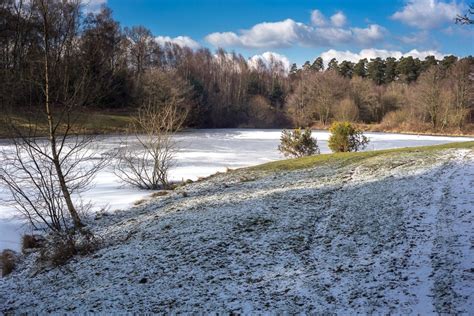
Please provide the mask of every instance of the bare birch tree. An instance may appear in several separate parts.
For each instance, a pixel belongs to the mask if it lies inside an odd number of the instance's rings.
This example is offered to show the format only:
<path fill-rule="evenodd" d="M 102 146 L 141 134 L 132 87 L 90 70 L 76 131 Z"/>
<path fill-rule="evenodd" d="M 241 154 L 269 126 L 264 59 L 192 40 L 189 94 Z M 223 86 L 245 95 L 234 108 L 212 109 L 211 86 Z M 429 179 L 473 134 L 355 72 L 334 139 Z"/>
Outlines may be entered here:
<path fill-rule="evenodd" d="M 31 92 L 31 110 L 28 116 L 29 121 L 24 128 L 18 128 L 10 122 L 12 116 L 7 115 L 4 123 L 11 126 L 13 149 L 3 149 L 1 153 L 0 180 L 11 192 L 10 202 L 37 228 L 46 227 L 55 232 L 65 231 L 71 228 L 82 231 L 83 224 L 76 206 L 77 201 L 73 196 L 84 191 L 95 175 L 107 162 L 102 156 L 97 157 L 91 147 L 94 138 L 89 136 L 81 136 L 77 111 L 87 98 L 87 89 L 88 77 L 85 72 L 75 73 L 70 72 L 68 56 L 74 48 L 80 16 L 80 1 L 71 1 L 34 0 L 30 2 L 30 7 L 39 23 L 39 34 L 42 39 L 41 51 L 33 62 L 37 64 L 42 76 L 28 78 L 35 90 Z M 36 94 L 42 96 L 36 99 Z"/>

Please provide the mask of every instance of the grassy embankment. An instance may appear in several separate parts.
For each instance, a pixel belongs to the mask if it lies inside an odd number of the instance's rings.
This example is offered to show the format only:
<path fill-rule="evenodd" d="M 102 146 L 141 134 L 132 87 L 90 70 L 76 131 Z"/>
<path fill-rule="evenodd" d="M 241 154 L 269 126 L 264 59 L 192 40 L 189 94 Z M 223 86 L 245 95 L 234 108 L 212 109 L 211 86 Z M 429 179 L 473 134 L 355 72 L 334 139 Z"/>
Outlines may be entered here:
<path fill-rule="evenodd" d="M 79 113 L 77 122 L 74 124 L 75 128 L 73 132 L 88 134 L 116 134 L 125 133 L 132 119 L 132 115 L 128 112 L 122 111 L 118 112 L 102 111 L 91 111 L 84 113 Z M 16 113 L 11 117 L 11 121 L 15 127 L 22 131 L 26 132 L 32 127 L 27 114 L 19 112 L 21 113 Z M 36 127 L 36 135 L 45 135 L 47 131 L 46 121 L 42 120 L 45 122 Z M 9 136 L 9 130 L 7 124 L 0 124 L 0 138 L 4 138 Z"/>
<path fill-rule="evenodd" d="M 356 163 L 360 163 L 368 159 L 382 156 L 388 158 L 405 154 L 413 154 L 417 156 L 427 156 L 437 151 L 449 149 L 474 149 L 474 141 L 468 142 L 459 142 L 439 145 L 415 147 L 381 150 L 350 153 L 341 153 L 323 154 L 300 158 L 276 161 L 248 168 L 251 170 L 258 171 L 278 172 L 276 171 L 288 171 L 308 168 L 330 164 L 335 167 L 341 167 Z"/>
<path fill-rule="evenodd" d="M 76 126 L 80 126 L 80 130 L 75 130 L 74 132 L 89 134 L 119 134 L 127 132 L 127 128 L 132 121 L 133 117 L 133 110 L 107 111 L 96 110 L 79 114 L 79 119 Z M 450 130 L 432 131 L 427 126 L 423 126 L 423 128 L 415 129 L 408 128 L 404 130 L 399 128 L 388 128 L 380 124 L 355 124 L 361 129 L 368 132 L 388 132 L 406 134 L 435 135 L 458 136 L 474 136 L 474 124 L 469 124 L 462 132 L 455 130 Z M 30 127 L 27 113 L 16 112 L 11 119 L 15 127 L 25 131 Z M 9 136 L 8 127 L 4 124 L 0 124 L 0 138 L 4 138 Z M 37 127 L 37 135 L 45 135 L 47 130 L 46 124 L 42 124 Z M 312 129 L 327 130 L 329 126 L 313 124 Z"/>
<path fill-rule="evenodd" d="M 448 128 L 433 130 L 429 124 L 419 124 L 415 126 L 407 124 L 403 126 L 395 127 L 380 123 L 373 123 L 369 124 L 365 123 L 354 123 L 357 127 L 365 132 L 382 132 L 387 133 L 410 134 L 424 135 L 441 136 L 474 136 L 474 124 L 468 124 L 464 126 L 463 131 L 456 128 Z M 324 130 L 328 130 L 330 125 L 324 125 L 316 123 L 311 126 L 313 129 Z"/>

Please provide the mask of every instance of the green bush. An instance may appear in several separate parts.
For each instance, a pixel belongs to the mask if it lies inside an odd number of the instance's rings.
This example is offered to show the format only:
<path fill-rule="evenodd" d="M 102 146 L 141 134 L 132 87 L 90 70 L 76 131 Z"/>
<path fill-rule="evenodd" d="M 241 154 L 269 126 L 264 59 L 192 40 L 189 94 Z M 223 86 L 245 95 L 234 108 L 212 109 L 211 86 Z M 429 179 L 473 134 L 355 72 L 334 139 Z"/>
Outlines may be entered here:
<path fill-rule="evenodd" d="M 356 152 L 360 150 L 365 149 L 370 140 L 367 137 L 363 135 L 362 131 L 354 127 L 351 123 L 347 122 L 334 122 L 331 126 L 329 130 L 331 134 L 328 144 L 329 148 L 334 152 Z"/>
<path fill-rule="evenodd" d="M 292 130 L 283 130 L 280 138 L 281 142 L 277 149 L 287 157 L 299 157 L 308 156 L 320 153 L 316 138 L 311 137 L 311 131 L 308 127 L 303 130 L 302 131 L 300 128 Z"/>

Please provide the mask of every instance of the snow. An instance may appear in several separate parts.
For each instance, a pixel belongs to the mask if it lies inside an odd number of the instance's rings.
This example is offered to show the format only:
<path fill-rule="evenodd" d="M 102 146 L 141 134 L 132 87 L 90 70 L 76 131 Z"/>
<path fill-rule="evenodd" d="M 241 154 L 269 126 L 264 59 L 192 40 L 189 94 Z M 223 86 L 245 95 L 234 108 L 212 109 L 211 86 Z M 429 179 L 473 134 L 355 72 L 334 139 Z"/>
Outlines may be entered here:
<path fill-rule="evenodd" d="M 209 179 L 191 184 L 128 210 L 102 214 L 89 222 L 89 226 L 104 242 L 103 247 L 91 256 L 77 257 L 63 267 L 38 271 L 34 264 L 36 254 L 28 255 L 14 274 L 0 280 L 0 312 L 7 313 L 198 313 L 295 314 L 474 314 L 473 259 L 474 154 L 474 150 L 458 149 L 426 154 L 422 152 L 374 157 L 357 164 L 339 167 L 333 165 L 289 172 L 269 173 L 244 169 L 217 175 Z"/>
<path fill-rule="evenodd" d="M 182 181 L 188 179 L 194 180 L 219 172 L 224 172 L 227 168 L 231 169 L 255 165 L 283 158 L 277 150 L 281 130 L 231 129 L 215 129 L 211 130 L 194 130 L 181 133 L 177 138 L 182 147 L 177 157 L 177 165 L 171 170 L 170 179 L 176 181 Z M 107 209 L 111 211 L 130 208 L 135 201 L 146 198 L 152 193 L 123 185 L 113 173 L 112 168 L 110 167 L 99 173 L 91 190 L 81 195 L 82 199 L 94 205 L 93 211 Z M 428 136 L 376 133 L 366 133 L 371 142 L 367 150 L 382 149 L 437 144 L 450 142 L 474 140 L 474 138 L 460 137 Z M 19 238 L 24 232 L 28 232 L 28 227 L 23 225 L 22 221 L 14 217 L 15 211 L 10 207 L 1 203 L 8 195 L 6 189 L 0 185 L 0 249 L 10 248 L 15 250 L 19 250 Z M 122 138 L 116 135 L 99 138 L 101 150 L 105 152 L 113 150 L 119 146 Z M 327 146 L 328 132 L 324 131 L 313 131 L 313 136 L 317 138 L 322 153 L 330 152 Z M 8 148 L 9 144 L 5 141 L 0 142 L 0 147 Z"/>

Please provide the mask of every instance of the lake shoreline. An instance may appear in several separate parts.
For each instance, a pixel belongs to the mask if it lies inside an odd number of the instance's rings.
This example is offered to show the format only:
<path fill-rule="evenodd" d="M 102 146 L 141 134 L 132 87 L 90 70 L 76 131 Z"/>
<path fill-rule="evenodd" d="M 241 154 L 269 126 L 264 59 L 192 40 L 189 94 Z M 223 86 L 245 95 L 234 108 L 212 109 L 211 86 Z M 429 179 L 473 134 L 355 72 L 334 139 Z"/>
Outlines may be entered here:
<path fill-rule="evenodd" d="M 174 182 L 183 182 L 189 179 L 194 181 L 228 169 L 234 169 L 261 165 L 270 162 L 285 159 L 277 150 L 280 137 L 280 129 L 189 129 L 177 135 L 181 148 L 176 157 L 176 165 L 170 170 L 169 179 Z M 112 211 L 126 209 L 132 206 L 136 201 L 146 199 L 151 192 L 124 185 L 115 175 L 112 167 L 103 170 L 98 174 L 91 189 L 81 195 L 83 201 L 92 203 L 96 209 L 108 208 Z M 368 132 L 366 135 L 371 139 L 367 151 L 381 150 L 393 148 L 424 146 L 463 141 L 474 140 L 474 138 L 465 138 L 445 136 L 430 136 Z M 12 240 L 19 241 L 20 233 L 15 234 L 15 223 L 6 223 L 3 219 L 10 218 L 14 213 L 14 209 L 5 203 L 0 205 L 0 225 L 6 231 L 8 236 L 0 238 L 0 249 L 12 247 L 12 243 L 1 241 Z M 96 141 L 98 153 L 107 153 L 114 152 L 120 145 L 124 135 L 99 135 Z M 321 130 L 314 130 L 313 135 L 316 139 L 322 154 L 331 153 L 326 143 L 329 136 L 327 131 Z M 0 186 L 0 200 L 9 198 L 9 191 L 4 187 Z M 8 139 L 0 142 L 0 146 L 9 151 L 9 144 Z M 19 250 L 19 243 L 17 243 L 15 249 Z M 328 155 L 320 155 L 322 159 Z"/>
<path fill-rule="evenodd" d="M 260 166 L 221 173 L 187 185 L 160 197 L 151 197 L 142 204 L 123 211 L 99 215 L 89 222 L 90 229 L 105 242 L 93 255 L 77 256 L 60 268 L 38 269 L 35 264 L 38 254 L 33 252 L 24 257 L 17 270 L 0 282 L 0 300 L 5 302 L 0 311 L 7 313 L 116 313 L 125 310 L 134 313 L 206 313 L 218 311 L 244 313 L 359 313 L 394 314 L 467 313 L 474 307 L 469 277 L 464 271 L 470 267 L 470 209 L 474 191 L 468 184 L 474 177 L 474 142 L 419 148 L 356 153 L 323 155 L 335 159 L 318 160 L 318 156 L 284 161 L 275 169 Z"/>
<path fill-rule="evenodd" d="M 80 134 L 87 135 L 99 136 L 103 135 L 108 136 L 125 136 L 129 135 L 127 132 L 129 124 L 133 121 L 133 116 L 128 109 L 123 111 L 94 111 L 90 113 L 78 113 L 81 117 L 79 122 L 81 126 Z M 364 131 L 368 132 L 391 133 L 414 135 L 441 136 L 462 137 L 474 137 L 474 124 L 471 124 L 466 127 L 466 132 L 447 132 L 431 131 L 428 127 L 424 126 L 423 130 L 416 130 L 410 129 L 406 130 L 397 128 L 388 128 L 383 126 L 379 123 L 368 124 L 362 123 L 353 123 Z M 245 129 L 249 130 L 254 129 L 262 130 L 291 129 L 296 127 L 283 127 L 279 126 L 262 128 L 245 126 L 245 127 L 204 128 L 198 128 L 190 127 L 185 129 L 196 130 Z M 16 126 L 20 128 L 28 123 L 26 119 L 26 114 L 19 113 L 13 118 Z M 322 130 L 327 131 L 330 125 L 323 125 L 316 122 L 310 126 L 314 130 Z M 0 126 L 0 139 L 9 139 L 7 126 Z M 37 137 L 46 136 L 46 125 L 38 129 L 39 133 Z"/>

